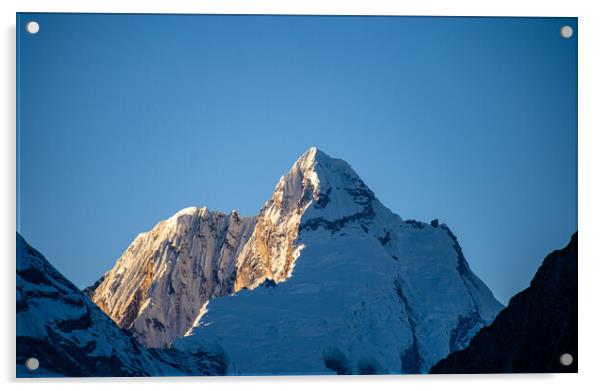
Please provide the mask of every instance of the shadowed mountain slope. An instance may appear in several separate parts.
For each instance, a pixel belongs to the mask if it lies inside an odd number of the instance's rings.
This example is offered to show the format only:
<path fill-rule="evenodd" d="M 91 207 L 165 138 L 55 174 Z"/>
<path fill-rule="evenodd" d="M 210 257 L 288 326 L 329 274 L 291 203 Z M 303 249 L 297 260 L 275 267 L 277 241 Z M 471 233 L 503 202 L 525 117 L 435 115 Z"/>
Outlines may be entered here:
<path fill-rule="evenodd" d="M 575 232 L 567 246 L 548 255 L 534 277 L 529 287 L 512 298 L 507 308 L 501 311 L 492 324 L 478 332 L 465 349 L 451 354 L 432 367 L 430 373 L 498 373 L 502 372 L 517 373 L 577 372 L 577 330 L 577 291 L 578 236 Z M 564 353 L 570 353 L 574 359 L 572 364 L 568 366 L 561 365 L 559 358 Z"/>

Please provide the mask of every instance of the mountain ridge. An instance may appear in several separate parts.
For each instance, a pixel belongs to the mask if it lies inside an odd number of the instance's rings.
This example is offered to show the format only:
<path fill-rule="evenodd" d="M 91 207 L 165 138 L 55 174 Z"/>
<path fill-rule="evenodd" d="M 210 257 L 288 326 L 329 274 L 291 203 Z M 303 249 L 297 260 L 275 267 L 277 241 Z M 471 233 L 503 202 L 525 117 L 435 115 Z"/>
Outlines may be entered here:
<path fill-rule="evenodd" d="M 113 268 L 104 275 L 94 288 L 88 288 L 87 292 L 91 299 L 123 328 L 131 330 L 147 347 L 167 347 L 174 336 L 184 334 L 198 314 L 199 309 L 209 298 L 230 293 L 234 283 L 234 262 L 241 246 L 246 240 L 255 224 L 255 218 L 240 217 L 235 210 L 227 214 L 217 211 L 210 211 L 205 207 L 190 207 L 181 210 L 168 219 L 160 222 L 148 232 L 139 234 L 118 260 Z"/>

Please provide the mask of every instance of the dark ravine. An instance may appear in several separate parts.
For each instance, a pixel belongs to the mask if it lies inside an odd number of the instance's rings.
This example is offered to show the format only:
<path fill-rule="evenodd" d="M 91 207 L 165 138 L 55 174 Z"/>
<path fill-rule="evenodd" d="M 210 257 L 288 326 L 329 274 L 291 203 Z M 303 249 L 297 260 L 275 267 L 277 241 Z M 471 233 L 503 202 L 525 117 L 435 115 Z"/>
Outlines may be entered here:
<path fill-rule="evenodd" d="M 441 374 L 464 373 L 552 373 L 561 372 L 576 373 L 578 368 L 577 333 L 577 301 L 578 236 L 575 232 L 567 246 L 548 255 L 534 277 L 529 287 L 512 298 L 507 308 L 501 311 L 492 323 L 479 331 L 464 350 L 454 352 L 431 368 L 430 373 Z M 559 358 L 563 353 L 570 353 L 574 359 L 570 366 L 561 365 Z"/>
<path fill-rule="evenodd" d="M 402 373 L 420 373 L 420 369 L 422 362 L 418 346 L 418 341 L 416 335 L 416 325 L 415 316 L 407 299 L 403 292 L 402 283 L 399 279 L 395 281 L 395 291 L 403 305 L 408 315 L 408 319 L 412 335 L 413 342 L 411 346 L 403 351 L 401 355 L 401 361 L 402 365 L 401 370 Z"/>

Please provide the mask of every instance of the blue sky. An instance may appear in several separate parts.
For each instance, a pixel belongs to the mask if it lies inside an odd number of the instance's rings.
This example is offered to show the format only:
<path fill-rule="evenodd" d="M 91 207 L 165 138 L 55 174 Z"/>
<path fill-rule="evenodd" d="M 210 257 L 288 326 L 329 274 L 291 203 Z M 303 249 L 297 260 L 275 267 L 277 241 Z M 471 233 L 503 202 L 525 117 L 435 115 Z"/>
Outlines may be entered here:
<path fill-rule="evenodd" d="M 527 285 L 546 254 L 565 245 L 577 227 L 577 35 L 565 40 L 558 32 L 565 23 L 578 30 L 575 18 L 478 18 L 106 15 L 84 14 L 19 14 L 18 19 L 18 229 L 29 242 L 43 252 L 56 267 L 80 287 L 88 286 L 110 268 L 135 236 L 187 206 L 203 206 L 222 211 L 238 210 L 244 215 L 255 215 L 270 195 L 278 179 L 307 148 L 313 146 L 349 162 L 386 206 L 403 217 L 427 221 L 436 218 L 449 225 L 458 237 L 471 266 L 503 303 Z M 36 19 L 41 27 L 37 35 L 25 34 L 24 23 Z"/>

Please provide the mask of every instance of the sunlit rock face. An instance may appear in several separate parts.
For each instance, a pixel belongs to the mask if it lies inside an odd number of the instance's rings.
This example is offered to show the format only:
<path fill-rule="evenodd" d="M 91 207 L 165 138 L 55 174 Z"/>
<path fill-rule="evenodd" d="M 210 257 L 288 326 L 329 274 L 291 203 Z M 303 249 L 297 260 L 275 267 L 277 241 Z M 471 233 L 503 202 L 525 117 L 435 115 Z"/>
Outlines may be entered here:
<path fill-rule="evenodd" d="M 209 298 L 226 295 L 232 292 L 236 274 L 236 259 L 252 232 L 256 219 L 240 217 L 236 211 L 226 215 L 220 212 L 212 212 L 204 208 L 187 208 L 155 226 L 151 231 L 139 235 L 126 250 L 113 268 L 102 277 L 97 286 L 88 292 L 95 303 L 123 328 L 131 330 L 144 345 L 151 347 L 167 346 L 177 336 L 183 335 L 190 327 Z"/>
<path fill-rule="evenodd" d="M 314 170 L 317 150 L 312 148 L 299 158 L 288 173 L 280 178 L 271 198 L 260 211 L 255 228 L 251 237 L 244 247 L 237 261 L 238 270 L 236 278 L 235 291 L 245 288 L 251 289 L 268 279 L 279 282 L 288 278 L 294 266 L 294 262 L 302 249 L 302 244 L 297 242 L 301 217 L 312 202 L 319 197 L 319 184 L 318 177 Z"/>

